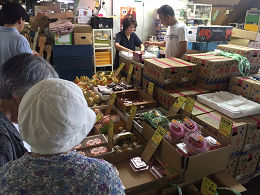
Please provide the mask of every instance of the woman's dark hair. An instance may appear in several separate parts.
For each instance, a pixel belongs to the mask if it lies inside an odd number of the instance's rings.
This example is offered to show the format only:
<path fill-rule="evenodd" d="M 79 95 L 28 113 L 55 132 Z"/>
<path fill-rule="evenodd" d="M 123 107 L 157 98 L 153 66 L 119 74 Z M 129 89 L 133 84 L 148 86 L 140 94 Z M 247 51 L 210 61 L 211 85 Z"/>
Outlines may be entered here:
<path fill-rule="evenodd" d="M 26 12 L 25 10 L 21 5 L 21 4 L 14 2 L 7 2 L 3 4 L 1 12 L 2 12 L 2 19 L 0 20 L 3 20 L 4 24 L 15 24 L 22 16 L 22 19 L 28 22 L 29 20 L 29 16 Z"/>
<path fill-rule="evenodd" d="M 174 18 L 175 14 L 174 11 L 172 7 L 168 5 L 164 5 L 160 7 L 157 11 L 158 14 L 163 14 L 165 16 L 173 16 Z"/>
<path fill-rule="evenodd" d="M 135 19 L 131 16 L 126 17 L 123 21 L 123 31 L 124 31 L 130 26 L 133 24 L 136 28 L 137 27 L 137 23 Z"/>

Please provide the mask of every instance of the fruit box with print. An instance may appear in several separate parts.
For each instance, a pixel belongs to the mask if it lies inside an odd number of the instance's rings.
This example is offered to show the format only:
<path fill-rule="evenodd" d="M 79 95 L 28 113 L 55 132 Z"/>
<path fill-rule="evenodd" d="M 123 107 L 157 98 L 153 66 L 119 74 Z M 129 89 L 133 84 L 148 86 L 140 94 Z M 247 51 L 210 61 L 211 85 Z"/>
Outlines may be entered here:
<path fill-rule="evenodd" d="M 260 81 L 255 81 L 252 86 L 251 93 L 250 92 L 250 97 L 249 99 L 257 103 L 260 103 Z"/>
<path fill-rule="evenodd" d="M 260 49 L 251 48 L 242 46 L 235 45 L 229 44 L 227 45 L 218 45 L 218 49 L 222 50 L 226 52 L 232 53 L 239 54 L 248 59 L 251 65 L 251 73 L 255 73 L 258 72 L 258 68 L 260 68 Z"/>
<path fill-rule="evenodd" d="M 166 139 L 162 139 L 162 140 L 154 155 L 162 161 L 174 168 L 177 172 L 181 181 L 190 183 L 196 181 L 201 178 L 208 175 L 224 170 L 226 168 L 228 161 L 228 157 L 230 150 L 230 143 L 226 139 L 222 139 L 222 137 L 213 135 L 205 129 L 201 129 L 204 136 L 211 136 L 217 140 L 221 143 L 221 147 L 214 150 L 208 151 L 204 153 L 191 156 L 185 156 L 180 152 L 178 150 L 176 146 L 176 142 L 171 144 Z M 143 127 L 142 134 L 145 140 L 150 140 L 155 130 L 147 123 L 143 121 Z"/>
<path fill-rule="evenodd" d="M 237 156 L 229 158 L 228 163 L 227 169 L 226 170 L 228 174 L 234 178 L 235 177 L 235 173 L 237 168 L 237 164 L 240 156 Z"/>
<path fill-rule="evenodd" d="M 229 78 L 234 75 L 238 75 L 239 73 L 238 68 L 237 61 L 234 60 L 230 58 L 222 56 L 214 56 L 213 54 L 209 53 L 203 53 L 201 54 L 185 54 L 184 57 L 185 60 L 195 63 L 199 65 L 199 70 L 198 72 L 199 78 L 215 79 L 228 78 Z"/>
<path fill-rule="evenodd" d="M 241 95 L 249 100 L 251 92 L 253 84 L 255 83 L 255 81 L 250 79 L 251 78 L 236 76 L 238 77 L 232 77 L 230 81 L 229 87 L 229 91 L 234 94 L 239 95 Z"/>
<path fill-rule="evenodd" d="M 218 79 L 210 80 L 203 78 L 199 78 L 201 79 L 198 79 L 196 83 L 198 86 L 207 90 L 210 92 L 223 91 L 227 91 L 229 84 L 229 80 L 227 79 Z"/>
<path fill-rule="evenodd" d="M 212 112 L 200 115 L 199 115 L 195 117 L 195 121 L 201 125 L 215 135 L 218 135 L 223 136 L 227 139 L 230 140 L 231 144 L 230 157 L 235 156 L 241 154 L 244 142 L 248 124 L 239 119 L 233 119 L 226 117 L 228 116 L 223 115 L 218 112 Z M 226 137 L 219 132 L 219 126 L 221 118 L 222 117 L 224 117 L 230 121 L 233 122 L 232 132 L 230 133 L 230 137 Z"/>
<path fill-rule="evenodd" d="M 155 59 L 150 59 L 144 60 L 144 77 L 146 77 L 156 84 L 162 88 L 167 88 L 169 89 L 174 87 L 174 86 L 182 84 L 183 85 L 188 85 L 193 84 L 196 79 L 197 75 L 198 66 L 196 64 L 190 63 L 180 59 L 176 58 L 159 58 L 161 59 L 153 58 Z"/>
<path fill-rule="evenodd" d="M 253 150 L 255 151 L 250 151 L 245 154 L 241 155 L 238 161 L 237 167 L 235 175 L 235 179 L 240 180 L 246 179 L 250 179 L 253 175 L 255 172 L 258 162 L 260 151 L 260 150 Z"/>
<path fill-rule="evenodd" d="M 195 42 L 200 42 L 219 41 L 230 41 L 233 27 L 231 26 L 223 26 L 213 25 L 211 26 L 200 26 L 192 27 L 191 31 L 192 35 L 193 36 L 189 35 L 190 40 L 192 40 Z M 197 41 L 194 41 L 195 40 Z"/>
<path fill-rule="evenodd" d="M 173 104 L 175 101 L 179 96 L 188 97 L 195 99 L 196 99 L 197 95 L 203 94 L 208 92 L 208 91 L 204 89 L 197 86 L 186 86 L 188 87 L 174 88 L 176 89 L 165 90 L 158 88 L 156 91 L 156 95 L 155 93 L 156 98 L 155 98 L 161 105 L 167 109 L 170 109 Z"/>

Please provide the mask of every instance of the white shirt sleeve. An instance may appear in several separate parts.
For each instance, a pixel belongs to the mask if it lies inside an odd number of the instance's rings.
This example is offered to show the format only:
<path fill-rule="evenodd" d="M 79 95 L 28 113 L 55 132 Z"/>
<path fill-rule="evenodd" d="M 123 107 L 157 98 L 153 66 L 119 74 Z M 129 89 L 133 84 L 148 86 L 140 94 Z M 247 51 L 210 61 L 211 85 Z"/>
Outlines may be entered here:
<path fill-rule="evenodd" d="M 179 37 L 179 41 L 184 41 L 188 42 L 188 38 L 187 27 L 185 24 L 181 29 L 180 27 Z"/>

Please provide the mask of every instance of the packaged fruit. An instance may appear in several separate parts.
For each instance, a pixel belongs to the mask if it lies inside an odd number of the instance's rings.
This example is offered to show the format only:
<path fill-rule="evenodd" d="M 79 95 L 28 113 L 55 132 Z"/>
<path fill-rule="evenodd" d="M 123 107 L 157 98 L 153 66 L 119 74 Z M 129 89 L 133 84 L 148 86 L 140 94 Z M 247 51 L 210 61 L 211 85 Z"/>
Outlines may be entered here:
<path fill-rule="evenodd" d="M 204 137 L 199 133 L 196 131 L 191 131 L 187 133 L 184 139 L 184 143 L 185 143 L 188 149 L 189 150 L 197 154 L 202 153 L 208 150 L 208 146 L 206 141 Z"/>
<path fill-rule="evenodd" d="M 173 121 L 170 123 L 169 122 L 168 129 L 174 139 L 179 139 L 183 138 L 185 133 L 184 128 L 182 124 L 175 120 L 171 120 Z"/>

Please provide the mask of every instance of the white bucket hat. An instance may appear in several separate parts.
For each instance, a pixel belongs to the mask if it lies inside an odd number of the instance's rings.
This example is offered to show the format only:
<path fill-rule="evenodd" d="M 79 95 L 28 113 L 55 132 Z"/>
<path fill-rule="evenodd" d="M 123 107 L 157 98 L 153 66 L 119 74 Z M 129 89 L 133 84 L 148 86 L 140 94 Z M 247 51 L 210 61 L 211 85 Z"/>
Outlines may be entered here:
<path fill-rule="evenodd" d="M 93 127 L 96 119 L 96 116 L 93 110 L 89 108 L 82 91 L 77 85 L 72 82 L 60 79 L 55 78 L 51 79 L 48 79 L 41 81 L 32 87 L 23 97 L 19 107 L 18 116 L 18 124 L 22 137 L 31 147 L 32 152 L 42 154 L 55 154 L 65 152 L 71 149 L 82 141 L 86 137 Z"/>

